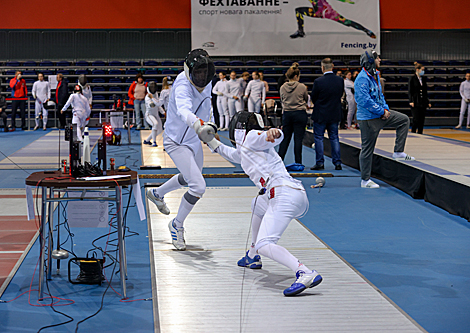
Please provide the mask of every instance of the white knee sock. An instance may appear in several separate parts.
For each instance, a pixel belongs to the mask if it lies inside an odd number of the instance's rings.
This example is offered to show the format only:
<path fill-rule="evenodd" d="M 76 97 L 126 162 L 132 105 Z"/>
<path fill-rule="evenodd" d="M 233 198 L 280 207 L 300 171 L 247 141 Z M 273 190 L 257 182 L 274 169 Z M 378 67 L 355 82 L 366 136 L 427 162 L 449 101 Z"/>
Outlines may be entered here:
<path fill-rule="evenodd" d="M 183 227 L 184 222 L 187 217 L 195 205 L 188 202 L 184 196 L 183 197 L 180 204 L 177 215 L 174 221 L 175 227 L 179 228 Z"/>
<path fill-rule="evenodd" d="M 178 179 L 178 174 L 176 174 L 176 175 L 159 187 L 154 190 L 154 192 L 158 194 L 161 198 L 162 197 L 168 193 L 177 189 L 181 188 L 183 185 L 181 185 Z"/>
<path fill-rule="evenodd" d="M 150 134 L 149 135 L 145 141 L 148 141 L 152 139 L 152 133 Z"/>
<path fill-rule="evenodd" d="M 157 131 L 156 129 L 152 129 L 151 134 L 152 139 L 154 144 L 156 144 Z"/>
<path fill-rule="evenodd" d="M 35 118 L 35 121 L 36 127 L 39 127 L 39 118 Z"/>
<path fill-rule="evenodd" d="M 301 270 L 307 273 L 312 272 L 295 257 L 291 253 L 281 246 L 273 243 L 269 243 L 258 250 L 258 253 L 271 259 L 289 268 L 295 272 Z"/>
<path fill-rule="evenodd" d="M 229 127 L 230 117 L 229 115 L 225 115 L 225 128 L 228 128 Z"/>
<path fill-rule="evenodd" d="M 43 117 L 43 127 L 46 128 L 48 119 L 47 117 Z"/>
<path fill-rule="evenodd" d="M 219 118 L 220 126 L 220 128 L 224 128 L 224 119 L 225 119 L 223 115 L 222 114 Z"/>
<path fill-rule="evenodd" d="M 263 218 L 254 214 L 253 215 L 251 228 L 252 236 L 252 241 L 248 254 L 249 257 L 252 258 L 257 254 L 255 248 L 256 241 L 258 234 L 259 229 L 262 219 Z"/>

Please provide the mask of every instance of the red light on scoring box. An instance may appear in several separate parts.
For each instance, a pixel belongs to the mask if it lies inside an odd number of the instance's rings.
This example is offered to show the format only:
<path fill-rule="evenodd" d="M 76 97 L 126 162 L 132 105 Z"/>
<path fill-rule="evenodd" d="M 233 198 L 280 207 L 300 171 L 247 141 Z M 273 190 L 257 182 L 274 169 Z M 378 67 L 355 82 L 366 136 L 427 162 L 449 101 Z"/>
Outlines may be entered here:
<path fill-rule="evenodd" d="M 113 133 L 112 129 L 111 124 L 107 123 L 103 123 L 103 128 L 104 136 L 107 137 L 111 137 Z"/>

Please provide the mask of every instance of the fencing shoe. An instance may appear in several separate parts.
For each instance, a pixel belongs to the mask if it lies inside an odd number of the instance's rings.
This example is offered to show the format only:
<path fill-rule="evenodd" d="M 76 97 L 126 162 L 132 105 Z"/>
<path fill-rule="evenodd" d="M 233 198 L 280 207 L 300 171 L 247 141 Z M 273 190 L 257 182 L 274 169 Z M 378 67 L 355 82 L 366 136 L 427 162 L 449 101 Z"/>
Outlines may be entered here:
<path fill-rule="evenodd" d="M 371 180 L 370 179 L 366 181 L 365 180 L 361 180 L 361 187 L 364 188 L 380 188 L 380 186 Z"/>
<path fill-rule="evenodd" d="M 151 189 L 146 192 L 146 194 L 147 198 L 155 204 L 160 212 L 163 214 L 168 215 L 170 214 L 170 210 L 169 209 L 164 201 L 164 198 L 159 196 L 153 189 Z"/>
<path fill-rule="evenodd" d="M 238 266 L 253 269 L 261 269 L 262 267 L 261 259 L 259 255 L 255 255 L 253 259 L 248 256 L 248 252 L 250 251 L 247 251 L 245 256 L 242 258 L 237 262 Z"/>
<path fill-rule="evenodd" d="M 184 236 L 184 227 L 178 228 L 173 224 L 174 220 L 171 220 L 168 226 L 170 231 L 172 242 L 172 243 L 177 250 L 182 251 L 186 250 L 186 246 Z"/>
<path fill-rule="evenodd" d="M 394 152 L 392 156 L 393 158 L 393 159 L 401 161 L 414 161 L 415 159 L 415 158 L 403 152 Z"/>
<path fill-rule="evenodd" d="M 305 32 L 301 30 L 297 30 L 294 34 L 290 35 L 290 38 L 294 39 L 296 38 L 300 38 L 298 37 L 302 38 L 305 37 Z"/>
<path fill-rule="evenodd" d="M 296 274 L 297 279 L 290 287 L 284 290 L 284 296 L 293 296 L 298 294 L 305 290 L 305 289 L 314 287 L 320 284 L 323 279 L 321 275 L 314 270 L 310 273 L 306 273 L 303 271 L 298 271 Z"/>

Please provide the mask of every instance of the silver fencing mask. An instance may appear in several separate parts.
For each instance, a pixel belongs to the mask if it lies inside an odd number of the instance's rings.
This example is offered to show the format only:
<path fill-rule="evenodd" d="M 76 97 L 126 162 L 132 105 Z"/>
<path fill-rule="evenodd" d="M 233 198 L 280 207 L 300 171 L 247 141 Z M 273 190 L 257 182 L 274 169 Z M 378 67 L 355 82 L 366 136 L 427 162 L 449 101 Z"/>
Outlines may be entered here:
<path fill-rule="evenodd" d="M 193 49 L 187 56 L 184 64 L 186 73 L 188 77 L 194 85 L 198 88 L 203 88 L 207 86 L 212 80 L 215 74 L 215 67 L 213 62 L 206 51 L 202 49 Z"/>
<path fill-rule="evenodd" d="M 87 83 L 87 78 L 85 74 L 80 74 L 82 75 L 79 75 L 78 81 L 81 86 L 84 87 L 85 87 L 85 86 Z"/>
<path fill-rule="evenodd" d="M 157 91 L 157 85 L 155 81 L 152 81 L 148 83 L 148 90 L 151 94 L 155 94 Z"/>

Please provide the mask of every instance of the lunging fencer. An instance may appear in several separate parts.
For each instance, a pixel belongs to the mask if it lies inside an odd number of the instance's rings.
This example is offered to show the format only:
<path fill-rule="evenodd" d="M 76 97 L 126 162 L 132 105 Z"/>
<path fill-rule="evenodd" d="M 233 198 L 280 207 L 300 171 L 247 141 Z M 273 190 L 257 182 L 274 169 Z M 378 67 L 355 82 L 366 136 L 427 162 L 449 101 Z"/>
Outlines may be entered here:
<path fill-rule="evenodd" d="M 219 113 L 220 129 L 223 130 L 227 130 L 230 120 L 228 105 L 227 100 L 226 76 L 225 72 L 219 72 L 219 81 L 215 85 L 212 90 L 213 94 L 217 95 L 217 109 Z"/>
<path fill-rule="evenodd" d="M 177 250 L 186 250 L 184 235 L 184 222 L 196 203 L 204 194 L 206 187 L 205 181 L 202 175 L 203 161 L 203 154 L 202 147 L 196 132 L 204 123 L 210 119 L 211 111 L 211 81 L 215 73 L 215 67 L 207 52 L 201 49 L 195 49 L 188 54 L 184 63 L 184 72 L 179 74 L 173 84 L 169 101 L 163 141 L 165 150 L 169 155 L 180 172 L 158 188 L 147 191 L 146 195 L 157 207 L 161 213 L 168 215 L 170 212 L 164 200 L 164 195 L 175 190 L 187 185 L 189 189 L 183 196 L 176 217 L 170 221 L 169 226 L 172 242 Z"/>
<path fill-rule="evenodd" d="M 245 93 L 245 99 L 248 99 L 248 111 L 251 112 L 260 113 L 261 105 L 265 103 L 266 94 L 266 90 L 264 82 L 260 80 L 260 76 L 258 71 L 253 71 L 252 76 L 253 80 L 249 82 L 246 88 Z"/>
<path fill-rule="evenodd" d="M 243 79 L 237 79 L 236 72 L 232 71 L 230 74 L 230 80 L 226 82 L 226 94 L 228 102 L 228 106 L 230 119 L 239 111 L 243 111 L 241 100 L 242 102 L 242 98 L 243 92 L 242 83 Z"/>
<path fill-rule="evenodd" d="M 72 113 L 73 115 L 72 120 L 72 124 L 77 124 L 77 140 L 82 141 L 83 139 L 82 134 L 91 113 L 91 110 L 89 105 L 88 100 L 82 93 L 82 89 L 80 85 L 75 85 L 73 93 L 66 102 L 61 111 L 61 115 L 65 112 L 70 105 L 72 105 Z"/>
<path fill-rule="evenodd" d="M 274 148 L 282 142 L 283 134 L 281 130 L 272 128 L 265 132 L 262 117 L 258 114 L 243 111 L 237 113 L 232 119 L 229 128 L 230 139 L 236 143 L 234 148 L 224 145 L 214 137 L 215 128 L 208 124 L 203 125 L 197 132 L 201 141 L 206 142 L 212 151 L 216 152 L 229 161 L 241 165 L 244 171 L 261 191 L 252 201 L 252 244 L 246 255 L 237 262 L 238 266 L 254 269 L 262 268 L 260 254 L 269 258 L 291 269 L 296 275 L 296 280 L 290 287 L 284 290 L 284 296 L 292 296 L 300 293 L 306 289 L 314 287 L 322 282 L 322 277 L 316 270 L 311 270 L 302 263 L 285 248 L 276 244 L 292 219 L 304 216 L 308 210 L 309 204 L 305 189 L 300 181 L 291 177 L 287 171 L 283 162 Z"/>
<path fill-rule="evenodd" d="M 157 86 L 156 82 L 152 81 L 148 83 L 147 94 L 145 98 L 146 109 L 145 118 L 146 122 L 152 126 L 151 133 L 143 143 L 157 147 L 157 136 L 163 131 L 162 122 L 160 118 L 159 113 L 165 114 L 162 108 L 161 109 L 162 101 L 158 97 Z M 151 143 L 153 139 L 153 144 Z"/>
<path fill-rule="evenodd" d="M 44 76 L 41 72 L 38 75 L 38 81 L 34 82 L 32 90 L 32 94 L 35 101 L 35 126 L 33 130 L 39 129 L 40 119 L 42 115 L 43 130 L 46 130 L 48 118 L 48 111 L 44 105 L 50 100 L 51 96 L 51 90 L 49 82 L 44 80 Z"/>

